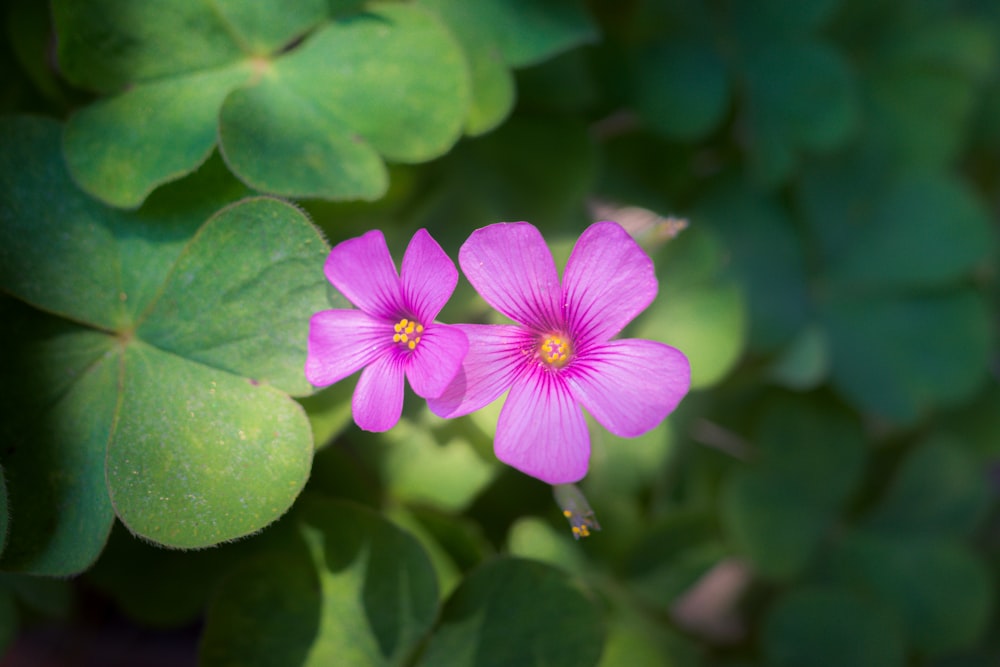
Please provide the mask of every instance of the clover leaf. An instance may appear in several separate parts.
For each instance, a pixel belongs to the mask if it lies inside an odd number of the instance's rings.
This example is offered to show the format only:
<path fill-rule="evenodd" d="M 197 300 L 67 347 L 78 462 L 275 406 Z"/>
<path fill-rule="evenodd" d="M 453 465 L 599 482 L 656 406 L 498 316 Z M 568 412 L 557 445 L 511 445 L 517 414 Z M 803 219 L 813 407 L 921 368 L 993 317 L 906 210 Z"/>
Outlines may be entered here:
<path fill-rule="evenodd" d="M 330 305 L 321 267 L 329 246 L 297 208 L 266 196 L 241 200 L 208 217 L 206 209 L 232 189 L 211 187 L 214 197 L 158 199 L 134 214 L 109 209 L 75 189 L 62 163 L 59 124 L 38 118 L 16 117 L 0 121 L 0 140 L 7 148 L 0 160 L 0 289 L 35 308 L 10 300 L 3 302 L 10 324 L 3 334 L 14 347 L 13 363 L 0 380 L 0 391 L 15 405 L 2 460 L 9 488 L 10 532 L 1 563 L 5 569 L 64 576 L 85 569 L 100 553 L 116 515 L 135 534 L 157 543 L 180 548 L 204 547 L 251 533 L 270 523 L 289 507 L 308 477 L 313 448 L 308 419 L 289 394 L 304 395 L 314 391 L 303 376 L 308 315 Z"/>

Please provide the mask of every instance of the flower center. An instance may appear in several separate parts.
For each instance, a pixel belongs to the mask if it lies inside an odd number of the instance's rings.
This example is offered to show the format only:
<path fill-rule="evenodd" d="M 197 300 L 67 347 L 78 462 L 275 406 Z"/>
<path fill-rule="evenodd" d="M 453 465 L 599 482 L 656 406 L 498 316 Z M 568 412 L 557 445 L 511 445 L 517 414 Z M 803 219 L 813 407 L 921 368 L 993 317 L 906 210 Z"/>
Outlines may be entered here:
<path fill-rule="evenodd" d="M 570 342 L 567 337 L 561 334 L 553 333 L 543 336 L 538 349 L 541 360 L 546 364 L 555 368 L 561 368 L 567 364 L 572 355 L 572 348 Z"/>
<path fill-rule="evenodd" d="M 413 351 L 421 339 L 420 334 L 424 331 L 424 327 L 415 321 L 404 318 L 394 325 L 394 330 L 393 341 Z"/>

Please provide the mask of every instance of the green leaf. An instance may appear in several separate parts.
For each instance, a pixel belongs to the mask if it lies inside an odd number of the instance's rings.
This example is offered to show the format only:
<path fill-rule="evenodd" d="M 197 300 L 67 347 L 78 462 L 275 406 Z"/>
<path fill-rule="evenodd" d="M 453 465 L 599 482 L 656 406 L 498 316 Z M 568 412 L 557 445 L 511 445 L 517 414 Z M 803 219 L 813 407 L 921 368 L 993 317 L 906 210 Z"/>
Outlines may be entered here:
<path fill-rule="evenodd" d="M 179 551 L 159 548 L 134 537 L 119 524 L 112 532 L 106 548 L 92 568 L 85 573 L 85 581 L 108 596 L 122 612 L 143 625 L 167 628 L 187 625 L 199 619 L 218 581 L 256 541 L 243 540 L 237 543 L 199 551 Z"/>
<path fill-rule="evenodd" d="M 586 557 L 580 542 L 572 539 L 568 526 L 564 523 L 561 532 L 548 523 L 536 517 L 523 517 L 515 522 L 510 528 L 508 535 L 508 551 L 512 556 L 544 562 L 578 576 L 583 576 L 588 572 Z"/>
<path fill-rule="evenodd" d="M 366 142 L 360 139 L 344 120 L 318 109 L 314 93 L 298 92 L 279 76 L 268 76 L 258 84 L 233 91 L 221 107 L 219 134 L 223 154 L 234 173 L 250 186 L 265 192 L 292 192 L 302 197 L 379 199 L 388 188 L 388 173 L 377 152 Z"/>
<path fill-rule="evenodd" d="M 340 199 L 380 197 L 386 191 L 387 177 L 383 159 L 415 163 L 443 155 L 460 138 L 470 107 L 468 64 L 458 43 L 434 15 L 413 5 L 384 3 L 325 24 L 286 53 L 274 50 L 317 22 L 317 0 L 304 0 L 280 9 L 229 3 L 214 14 L 208 7 L 177 9 L 176 14 L 191 22 L 191 29 L 165 36 L 154 19 L 155 12 L 141 8 L 124 9 L 112 0 L 101 0 L 120 14 L 135 14 L 131 24 L 100 26 L 65 5 L 59 9 L 71 40 L 83 33 L 74 60 L 93 59 L 92 66 L 114 69 L 118 56 L 135 61 L 106 77 L 133 85 L 114 97 L 102 99 L 74 115 L 66 128 L 65 156 L 76 181 L 93 196 L 118 207 L 137 207 L 155 187 L 191 172 L 208 156 L 217 141 L 232 170 L 254 188 L 289 196 Z M 225 24 L 227 38 L 241 44 L 237 50 L 212 51 L 210 33 Z M 85 43 L 100 38 L 110 53 Z M 187 61 L 203 50 L 204 61 Z"/>
<path fill-rule="evenodd" d="M 744 288 L 749 312 L 749 347 L 761 351 L 772 351 L 790 342 L 806 323 L 809 306 L 803 246 L 787 213 L 772 200 L 755 193 L 744 184 L 724 183 L 705 196 L 690 216 L 693 226 L 703 221 L 719 234 L 723 245 L 718 262 L 730 261 L 733 273 Z"/>
<path fill-rule="evenodd" d="M 655 258 L 659 266 L 660 290 L 657 300 L 637 321 L 634 327 L 634 337 L 662 341 L 682 350 L 691 362 L 693 388 L 703 388 L 718 383 L 735 365 L 744 349 L 747 325 L 746 301 L 740 285 L 723 271 L 722 249 L 715 235 L 702 228 L 685 230 Z M 687 256 L 687 261 L 678 259 Z"/>
<path fill-rule="evenodd" d="M 971 533 L 983 517 L 988 507 L 989 495 L 987 476 L 962 443 L 954 438 L 937 435 L 925 441 L 909 453 L 896 473 L 880 502 L 867 517 L 863 525 L 881 535 L 927 537 L 934 536 L 963 537 Z"/>
<path fill-rule="evenodd" d="M 15 118 L 0 126 L 14 157 L 0 162 L 0 192 L 9 204 L 0 225 L 0 245 L 6 255 L 0 285 L 16 297 L 74 321 L 33 324 L 35 338 L 45 342 L 29 355 L 47 372 L 31 375 L 38 385 L 23 393 L 26 403 L 19 453 L 4 462 L 11 485 L 12 525 L 19 526 L 4 557 L 24 570 L 69 573 L 85 568 L 99 553 L 111 524 L 109 493 L 123 522 L 143 537 L 181 548 L 206 546 L 254 532 L 284 513 L 308 477 L 313 448 L 305 413 L 285 392 L 304 394 L 313 391 L 302 375 L 309 316 L 329 304 L 321 269 L 328 247 L 313 226 L 290 204 L 267 198 L 248 199 L 227 208 L 203 223 L 203 208 L 215 198 L 178 197 L 172 210 L 159 196 L 134 215 L 106 209 L 71 187 L 58 155 L 59 125 L 37 119 Z M 19 509 L 21 494 L 36 493 L 41 478 L 56 486 L 49 493 Z M 17 391 L 19 385 L 8 376 L 3 391 Z"/>
<path fill-rule="evenodd" d="M 829 343 L 823 329 L 816 325 L 807 325 L 785 350 L 769 369 L 769 375 L 775 382 L 790 389 L 803 391 L 812 389 L 824 382 L 829 373 L 830 356 Z"/>
<path fill-rule="evenodd" d="M 135 5 L 123 0 L 95 0 L 86 4 L 67 0 L 56 0 L 52 3 L 58 48 L 57 55 L 62 73 L 75 85 L 103 92 L 119 91 L 132 83 L 166 78 L 173 75 L 204 70 L 233 63 L 245 56 L 220 16 L 207 5 L 176 2 L 165 12 L 163 6 Z"/>
<path fill-rule="evenodd" d="M 0 376 L 0 398 L 8 408 L 8 416 L 0 427 L 5 448 L 2 457 L 7 484 L 7 506 L 11 516 L 6 546 L 0 562 L 1 569 L 50 576 L 67 576 L 84 570 L 99 556 L 115 518 L 104 482 L 105 449 L 115 412 L 117 396 L 113 390 L 120 374 L 120 354 L 115 351 L 113 338 L 11 303 L 5 309 L 3 343 L 11 355 Z"/>
<path fill-rule="evenodd" d="M 488 0 L 490 19 L 504 59 L 510 66 L 519 67 L 535 64 L 577 45 L 595 41 L 598 37 L 597 29 L 582 3 L 572 0 L 551 0 L 541 3 L 530 0 Z"/>
<path fill-rule="evenodd" d="M 590 193 L 597 162 L 593 143 L 588 139 L 587 128 L 575 119 L 519 118 L 485 136 L 461 144 L 437 165 L 434 195 L 425 208 L 418 210 L 413 225 L 431 226 L 441 220 L 463 220 L 464 230 L 490 224 L 500 220 L 533 220 L 552 229 L 567 219 L 577 220 L 581 201 Z M 456 248 L 466 236 L 457 226 L 452 226 Z"/>
<path fill-rule="evenodd" d="M 904 663 L 904 647 L 897 624 L 891 613 L 871 604 L 866 599 L 847 590 L 829 587 L 797 588 L 780 599 L 769 611 L 764 623 L 763 635 L 765 663 L 768 667 L 796 667 L 802 665 L 813 667 L 901 667 Z"/>
<path fill-rule="evenodd" d="M 853 243 L 832 271 L 830 278 L 845 288 L 863 288 L 878 290 L 930 287 L 956 281 L 984 263 L 996 249 L 996 235 L 991 225 L 988 213 L 972 192 L 958 180 L 938 175 L 923 174 L 904 177 L 894 183 L 873 204 L 873 211 L 866 225 L 857 230 Z"/>
<path fill-rule="evenodd" d="M 303 498 L 289 518 L 296 532 L 295 540 L 286 542 L 282 550 L 256 557 L 235 569 L 221 585 L 208 610 L 199 659 L 204 665 L 405 665 L 433 623 L 438 609 L 437 586 L 430 560 L 414 538 L 367 509 L 347 503 L 317 498 Z"/>
<path fill-rule="evenodd" d="M 969 397 L 985 379 L 990 353 L 990 309 L 982 296 L 969 288 L 946 292 L 907 297 L 835 299 L 824 305 L 824 317 L 832 352 L 832 379 L 835 386 L 856 406 L 901 423 L 913 422 L 922 414 L 939 405 L 955 404 Z"/>
<path fill-rule="evenodd" d="M 217 141 L 216 119 L 224 98 L 232 89 L 248 79 L 252 71 L 244 63 L 138 85 L 117 96 L 100 100 L 74 114 L 66 125 L 63 142 L 67 165 L 76 183 L 88 193 L 113 206 L 128 208 L 137 208 L 155 188 L 189 173 L 208 158 Z"/>
<path fill-rule="evenodd" d="M 302 408 L 274 387 L 183 359 L 150 345 L 133 342 L 124 354 L 124 392 L 107 452 L 107 484 L 116 513 L 130 530 L 159 543 L 184 548 L 207 546 L 251 533 L 279 517 L 294 501 L 308 477 L 313 451 L 309 427 Z"/>
<path fill-rule="evenodd" d="M 727 70 L 719 54 L 705 41 L 674 39 L 658 43 L 637 54 L 635 94 L 636 110 L 649 128 L 667 139 L 693 141 L 705 137 L 717 128 L 728 109 L 730 94 Z"/>
<path fill-rule="evenodd" d="M 493 458 L 485 459 L 475 450 L 467 438 L 450 435 L 445 431 L 433 431 L 428 424 L 421 424 L 403 417 L 395 427 L 378 438 L 385 444 L 378 458 L 381 474 L 389 493 L 400 501 L 418 504 L 453 512 L 462 511 L 495 478 L 499 468 Z"/>
<path fill-rule="evenodd" d="M 176 261 L 155 302 L 137 324 L 135 336 L 165 351 L 219 369 L 271 384 L 290 394 L 303 395 L 313 392 L 297 362 L 304 360 L 308 323 L 301 318 L 326 304 L 326 282 L 320 272 L 328 246 L 300 212 L 289 204 L 270 198 L 252 198 L 233 204 L 209 219 Z"/>
<path fill-rule="evenodd" d="M 299 48 L 274 63 L 276 73 L 325 114 L 344 121 L 388 160 L 399 162 L 420 162 L 443 155 L 460 138 L 469 109 L 469 74 L 462 49 L 451 34 L 433 14 L 415 5 L 386 3 L 375 5 L 363 14 L 332 23 L 316 33 Z"/>
<path fill-rule="evenodd" d="M 840 54 L 830 46 L 818 41 L 794 42 L 776 40 L 762 44 L 748 53 L 745 73 L 748 96 L 748 114 L 751 154 L 758 180 L 766 185 L 776 185 L 787 177 L 795 161 L 794 153 L 799 149 L 826 153 L 843 144 L 857 129 L 860 118 L 860 104 L 852 75 Z"/>
<path fill-rule="evenodd" d="M 468 3 L 461 0 L 420 0 L 420 4 L 432 10 L 448 25 L 463 48 L 469 66 L 471 81 L 471 111 L 465 127 L 466 134 L 474 136 L 485 133 L 499 125 L 510 113 L 514 105 L 516 93 L 513 76 L 504 62 L 497 39 L 489 2 Z"/>
<path fill-rule="evenodd" d="M 734 471 L 722 491 L 722 520 L 737 548 L 748 557 L 760 574 L 777 579 L 788 579 L 798 574 L 816 553 L 821 540 L 860 481 L 866 456 L 865 439 L 858 420 L 852 413 L 803 398 L 789 396 L 773 399 L 767 403 L 753 440 L 759 449 L 757 466 Z"/>
<path fill-rule="evenodd" d="M 997 48 L 995 30 L 989 22 L 942 11 L 919 20 L 889 22 L 891 29 L 879 39 L 879 47 L 868 78 L 868 95 L 871 100 L 873 130 L 888 144 L 899 165 L 910 167 L 947 167 L 954 161 L 968 140 L 969 120 L 979 102 L 983 85 L 995 71 Z M 931 103 L 936 112 L 931 116 L 920 112 Z"/>
<path fill-rule="evenodd" d="M 645 529 L 641 539 L 630 546 L 625 562 L 624 570 L 629 588 L 639 601 L 669 614 L 679 598 L 726 555 L 727 550 L 720 538 L 716 518 L 708 513 L 691 511 L 675 511 Z"/>
<path fill-rule="evenodd" d="M 893 539 L 873 533 L 857 532 L 844 542 L 840 550 L 834 554 L 838 577 L 881 601 L 900 618 L 909 643 L 922 652 L 940 654 L 973 646 L 985 631 L 994 602 L 994 590 L 989 570 L 981 557 L 963 544 L 941 539 Z"/>
<path fill-rule="evenodd" d="M 449 599 L 418 665 L 439 667 L 487 667 L 523 664 L 542 664 L 551 666 L 584 667 L 598 664 L 604 640 L 604 629 L 601 616 L 595 603 L 558 570 L 539 562 L 502 558 L 493 560 L 470 573 Z"/>

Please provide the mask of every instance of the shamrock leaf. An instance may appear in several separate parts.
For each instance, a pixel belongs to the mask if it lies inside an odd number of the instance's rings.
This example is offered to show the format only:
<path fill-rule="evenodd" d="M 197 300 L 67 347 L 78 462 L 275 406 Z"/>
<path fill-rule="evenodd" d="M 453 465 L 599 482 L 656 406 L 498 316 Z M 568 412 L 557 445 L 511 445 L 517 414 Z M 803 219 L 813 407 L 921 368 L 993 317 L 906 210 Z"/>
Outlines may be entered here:
<path fill-rule="evenodd" d="M 85 569 L 101 552 L 115 515 L 135 534 L 161 544 L 189 549 L 211 545 L 257 531 L 285 512 L 305 482 L 313 455 L 308 419 L 291 396 L 312 393 L 303 375 L 308 315 L 330 305 L 321 269 L 328 247 L 316 230 L 293 206 L 270 198 L 245 199 L 208 216 L 233 190 L 218 184 L 212 168 L 188 183 L 187 196 L 157 198 L 135 214 L 110 210 L 74 188 L 60 158 L 60 125 L 48 120 L 19 117 L 0 122 L 0 140 L 8 148 L 0 159 L 0 289 L 46 313 L 10 301 L 5 304 L 11 324 L 4 333 L 16 350 L 0 389 L 15 405 L 2 462 L 8 479 L 11 528 L 2 562 L 3 568 L 63 576 Z"/>
<path fill-rule="evenodd" d="M 300 198 L 377 200 L 387 191 L 386 161 L 410 163 L 427 161 L 446 153 L 465 132 L 478 135 L 498 125 L 514 106 L 514 84 L 509 68 L 531 64 L 596 36 L 588 16 L 576 3 L 563 1 L 540 7 L 498 1 L 474 3 L 434 0 L 419 3 L 352 3 L 352 7 L 328 8 L 322 0 L 298 0 L 268 5 L 247 5 L 229 0 L 211 4 L 174 1 L 152 5 L 100 0 L 85 4 L 56 0 L 53 9 L 63 72 L 72 83 L 109 94 L 72 116 L 65 130 L 64 149 L 70 172 L 83 189 L 110 205 L 137 208 L 156 187 L 192 172 L 218 147 L 235 175 L 257 190 Z"/>

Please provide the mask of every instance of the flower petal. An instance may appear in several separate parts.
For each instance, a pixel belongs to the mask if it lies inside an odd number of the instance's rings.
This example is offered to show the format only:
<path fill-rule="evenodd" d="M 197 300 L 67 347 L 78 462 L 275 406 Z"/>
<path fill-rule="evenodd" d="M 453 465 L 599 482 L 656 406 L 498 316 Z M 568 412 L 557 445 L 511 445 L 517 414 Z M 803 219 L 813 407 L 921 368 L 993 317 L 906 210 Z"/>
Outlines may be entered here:
<path fill-rule="evenodd" d="M 404 255 L 401 267 L 401 283 L 405 302 L 411 310 L 410 314 L 425 326 L 433 322 L 457 286 L 458 272 L 453 262 L 425 229 L 420 229 L 413 236 Z"/>
<path fill-rule="evenodd" d="M 516 377 L 526 370 L 526 358 L 522 350 L 531 345 L 532 335 L 522 327 L 513 325 L 490 325 L 462 324 L 453 326 L 464 333 L 468 340 L 468 351 L 456 375 L 439 397 L 428 399 L 428 405 L 434 414 L 447 418 L 460 416 L 476 411 L 500 397 L 511 385 Z"/>
<path fill-rule="evenodd" d="M 505 463 L 552 485 L 576 482 L 586 475 L 590 452 L 589 435 L 582 411 L 563 382 L 560 374 L 536 367 L 532 372 L 526 373 L 513 385 L 499 416 L 494 446 L 496 456 Z"/>
<path fill-rule="evenodd" d="M 392 326 L 359 310 L 334 309 L 315 313 L 310 321 L 305 369 L 306 378 L 312 385 L 320 387 L 330 385 L 354 373 L 370 363 L 391 346 Z"/>
<path fill-rule="evenodd" d="M 475 289 L 493 308 L 515 321 L 537 329 L 560 330 L 564 324 L 559 306 L 560 290 L 559 277 L 550 252 L 540 232 L 528 222 L 498 223 L 474 231 L 460 249 L 459 260 L 463 271 Z"/>
<path fill-rule="evenodd" d="M 562 292 L 563 303 L 566 304 L 569 329 L 579 345 L 584 345 L 587 341 L 604 342 L 619 332 L 652 302 L 657 293 L 658 286 L 652 261 L 621 226 L 614 222 L 598 222 L 587 228 L 576 243 L 566 266 Z"/>
<path fill-rule="evenodd" d="M 325 274 L 332 284 L 353 304 L 369 314 L 386 319 L 400 318 L 403 304 L 400 282 L 382 232 L 378 230 L 372 230 L 360 236 L 343 241 L 331 250 L 324 267 Z"/>
<path fill-rule="evenodd" d="M 390 430 L 398 421 L 402 412 L 404 389 L 404 374 L 401 356 L 391 352 L 379 358 L 362 372 L 352 398 L 352 412 L 355 422 L 363 430 L 380 432 Z"/>
<path fill-rule="evenodd" d="M 459 370 L 468 350 L 469 345 L 467 336 L 458 327 L 438 324 L 426 328 L 417 347 L 411 353 L 406 369 L 406 375 L 415 393 L 425 399 L 440 396 L 452 381 Z"/>
<path fill-rule="evenodd" d="M 690 388 L 690 365 L 684 354 L 674 348 L 659 342 L 635 339 L 622 339 L 608 342 L 575 359 L 564 373 L 567 385 L 572 394 L 600 424 L 616 435 L 624 437 L 635 437 L 657 426 L 678 404 Z"/>

